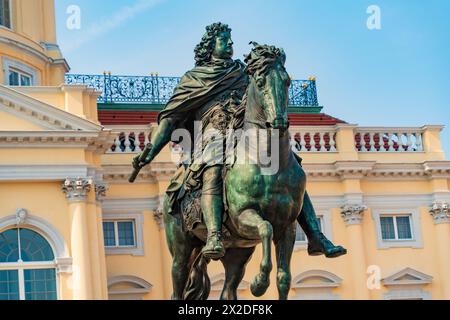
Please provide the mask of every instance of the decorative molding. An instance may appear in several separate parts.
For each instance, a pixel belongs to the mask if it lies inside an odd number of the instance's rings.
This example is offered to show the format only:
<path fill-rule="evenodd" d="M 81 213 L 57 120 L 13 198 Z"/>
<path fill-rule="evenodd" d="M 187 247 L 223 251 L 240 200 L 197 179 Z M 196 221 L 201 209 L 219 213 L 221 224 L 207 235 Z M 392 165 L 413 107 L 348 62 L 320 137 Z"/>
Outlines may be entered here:
<path fill-rule="evenodd" d="M 425 207 L 429 207 L 430 202 L 432 202 L 432 194 L 373 194 L 369 195 L 363 195 L 363 202 L 369 207 L 373 209 L 376 208 L 382 208 L 391 209 L 396 208 Z"/>
<path fill-rule="evenodd" d="M 144 217 L 142 213 L 129 213 L 129 211 L 124 211 L 128 213 L 103 213 L 103 220 L 109 220 L 113 221 L 118 220 L 134 220 L 135 236 L 135 246 L 131 247 L 105 247 L 105 251 L 106 255 L 125 255 L 142 256 L 145 254 L 144 249 L 144 235 L 143 231 Z"/>
<path fill-rule="evenodd" d="M 52 131 L 2 131 L 2 135 L 0 137 L 0 148 L 60 148 L 64 149 L 73 148 L 87 148 L 87 150 L 102 154 L 109 148 L 113 142 L 113 136 L 111 132 L 106 130 L 100 131 L 54 131 L 50 128 L 46 128 Z"/>
<path fill-rule="evenodd" d="M 345 205 L 341 207 L 341 215 L 346 225 L 352 225 L 361 224 L 364 215 L 364 211 L 368 209 L 367 206 L 360 204 L 345 204 Z"/>
<path fill-rule="evenodd" d="M 294 278 L 292 282 L 292 288 L 296 289 L 309 288 L 332 288 L 339 287 L 342 283 L 342 279 L 336 275 L 330 272 L 323 270 L 311 270 L 304 272 Z M 305 283 L 308 279 L 312 279 L 312 278 L 321 280 L 320 282 L 311 284 Z"/>
<path fill-rule="evenodd" d="M 450 204 L 447 202 L 441 201 L 437 201 L 432 204 L 430 211 L 430 212 L 433 218 L 435 224 L 437 224 L 450 223 Z"/>
<path fill-rule="evenodd" d="M 16 222 L 18 226 L 23 225 L 25 224 L 28 216 L 28 213 L 26 209 L 21 208 L 16 210 Z"/>
<path fill-rule="evenodd" d="M 84 131 L 99 132 L 103 130 L 103 126 L 63 110 L 56 107 L 33 98 L 14 89 L 0 85 L 0 110 L 8 112 L 21 118 L 26 119 L 44 128 L 59 131 L 59 130 L 78 131 L 76 130 Z"/>
<path fill-rule="evenodd" d="M 334 163 L 304 163 L 303 166 L 309 180 L 314 181 L 340 181 L 344 179 L 360 179 L 372 181 L 384 181 L 388 180 L 403 181 L 424 181 L 435 178 L 450 178 L 450 161 L 438 161 L 418 163 L 376 163 L 376 161 L 338 161 Z M 380 157 L 386 153 L 379 153 Z"/>
<path fill-rule="evenodd" d="M 96 200 L 100 202 L 103 201 L 106 196 L 106 193 L 109 188 L 109 187 L 107 184 L 103 183 L 95 183 L 95 188 Z"/>
<path fill-rule="evenodd" d="M 153 285 L 145 280 L 141 278 L 134 276 L 125 275 L 117 276 L 108 279 L 108 295 L 121 295 L 140 296 L 148 294 L 153 287 Z M 113 289 L 113 286 L 118 284 L 131 284 L 130 288 L 120 289 Z"/>
<path fill-rule="evenodd" d="M 321 270 L 311 270 L 303 273 L 295 277 L 292 282 L 292 287 L 296 294 L 290 299 L 297 300 L 335 300 L 340 299 L 339 295 L 333 294 L 332 291 L 335 288 L 339 287 L 342 283 L 342 279 L 336 275 L 327 271 Z M 308 280 L 315 280 L 315 283 L 307 283 Z"/>
<path fill-rule="evenodd" d="M 82 202 L 86 201 L 87 194 L 89 193 L 93 184 L 93 180 L 90 178 L 67 178 L 62 185 L 61 189 L 66 195 L 67 199 L 71 202 Z"/>
<path fill-rule="evenodd" d="M 72 270 L 73 260 L 71 257 L 68 257 L 64 258 L 56 258 L 57 269 L 57 273 L 59 274 L 64 273 L 72 273 Z"/>
<path fill-rule="evenodd" d="M 0 165 L 0 181 L 40 181 L 44 180 L 49 181 L 58 181 L 65 180 L 69 176 L 86 178 L 88 175 L 88 167 L 85 165 Z"/>
<path fill-rule="evenodd" d="M 389 208 L 383 207 L 385 208 L 372 208 L 372 217 L 376 229 L 377 241 L 377 249 L 402 248 L 423 248 L 421 231 L 420 214 L 418 207 L 403 207 Z M 381 227 L 380 216 L 388 216 L 391 215 L 411 215 L 411 231 L 413 239 L 411 240 L 382 240 L 382 234 Z"/>
<path fill-rule="evenodd" d="M 338 161 L 334 163 L 335 170 L 339 176 L 343 179 L 360 179 L 364 177 L 375 167 L 376 161 Z"/>
<path fill-rule="evenodd" d="M 103 168 L 104 168 L 103 179 L 110 184 L 129 184 L 128 178 L 131 174 L 133 169 L 131 163 L 132 159 L 130 158 L 130 165 L 104 165 Z M 135 183 L 135 184 L 142 183 L 148 184 L 149 183 L 157 183 L 159 177 L 157 177 L 155 173 L 152 172 L 150 166 L 146 166 L 141 170 Z"/>
<path fill-rule="evenodd" d="M 431 276 L 416 270 L 412 268 L 407 267 L 383 279 L 382 280 L 383 285 L 391 287 L 395 286 L 414 285 L 424 285 L 432 283 L 433 277 Z"/>
<path fill-rule="evenodd" d="M 28 214 L 26 218 L 25 223 L 21 226 L 29 228 L 34 230 L 43 236 L 48 242 L 52 248 L 55 255 L 56 259 L 69 259 L 69 252 L 67 244 L 64 238 L 61 234 L 55 227 L 45 220 L 33 215 Z M 18 226 L 17 222 L 17 216 L 18 215 L 14 214 L 0 219 L 0 230 L 2 231 L 8 228 Z"/>
<path fill-rule="evenodd" d="M 102 204 L 103 212 L 106 213 L 131 212 L 153 211 L 158 209 L 159 205 L 159 196 L 143 198 L 134 198 L 112 199 L 104 199 Z"/>
<path fill-rule="evenodd" d="M 164 223 L 163 214 L 162 210 L 158 208 L 153 213 L 153 217 L 158 226 L 159 230 L 165 229 L 164 228 Z"/>

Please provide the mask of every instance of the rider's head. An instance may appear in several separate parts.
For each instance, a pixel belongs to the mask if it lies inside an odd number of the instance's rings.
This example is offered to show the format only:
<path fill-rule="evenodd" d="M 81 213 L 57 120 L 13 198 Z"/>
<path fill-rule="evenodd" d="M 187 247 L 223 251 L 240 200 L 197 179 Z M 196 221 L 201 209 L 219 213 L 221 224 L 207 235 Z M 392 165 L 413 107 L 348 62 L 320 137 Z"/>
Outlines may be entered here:
<path fill-rule="evenodd" d="M 231 39 L 231 30 L 226 24 L 218 23 L 214 23 L 206 27 L 206 32 L 203 37 L 200 43 L 196 46 L 195 50 L 195 54 L 196 66 L 202 66 L 208 64 L 213 58 L 218 59 L 231 59 L 233 55 L 233 43 Z"/>

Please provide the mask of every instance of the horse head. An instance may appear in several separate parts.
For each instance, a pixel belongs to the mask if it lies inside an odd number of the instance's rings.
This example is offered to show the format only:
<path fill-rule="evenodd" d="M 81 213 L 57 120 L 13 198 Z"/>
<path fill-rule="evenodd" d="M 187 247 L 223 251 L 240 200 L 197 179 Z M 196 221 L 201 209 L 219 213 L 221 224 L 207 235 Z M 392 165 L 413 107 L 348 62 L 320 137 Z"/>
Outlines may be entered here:
<path fill-rule="evenodd" d="M 284 132 L 289 128 L 288 115 L 288 92 L 290 84 L 290 78 L 285 68 L 285 64 L 286 56 L 283 50 L 272 46 L 264 45 L 260 45 L 255 42 L 250 42 L 254 47 L 250 53 L 245 59 L 247 66 L 246 71 L 250 78 L 250 83 L 247 94 L 249 99 L 247 109 L 255 107 L 259 107 L 261 110 L 253 110 L 253 112 L 248 112 L 249 117 L 255 117 L 255 119 L 246 119 L 251 122 L 258 123 L 266 128 L 277 129 Z M 253 97 L 254 103 L 249 102 Z"/>

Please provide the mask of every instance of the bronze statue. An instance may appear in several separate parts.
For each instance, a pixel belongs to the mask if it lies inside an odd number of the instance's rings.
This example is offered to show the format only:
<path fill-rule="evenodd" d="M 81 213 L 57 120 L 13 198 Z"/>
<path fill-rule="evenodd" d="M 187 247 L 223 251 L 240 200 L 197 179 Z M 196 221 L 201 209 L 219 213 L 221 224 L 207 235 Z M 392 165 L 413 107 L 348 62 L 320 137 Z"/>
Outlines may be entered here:
<path fill-rule="evenodd" d="M 190 134 L 192 145 L 197 146 L 192 153 L 194 160 L 200 157 L 201 161 L 193 161 L 181 163 L 167 191 L 164 206 L 164 216 L 167 240 L 172 255 L 173 299 L 206 299 L 209 294 L 209 279 L 205 269 L 210 259 L 221 260 L 226 270 L 226 278 L 222 299 L 236 299 L 237 288 L 243 277 L 245 268 L 257 244 L 263 243 L 263 259 L 259 273 L 252 283 L 251 290 L 254 295 L 261 296 L 269 287 L 269 274 L 272 268 L 270 244 L 273 239 L 276 245 L 278 268 L 277 283 L 281 299 L 286 299 L 290 286 L 290 259 L 295 241 L 296 219 L 308 237 L 308 254 L 313 255 L 325 254 L 329 259 L 347 253 L 343 247 L 333 245 L 320 231 L 312 204 L 305 190 L 306 180 L 299 157 L 291 151 L 288 130 L 289 125 L 287 115 L 289 78 L 284 68 L 285 56 L 283 51 L 271 46 L 261 46 L 255 43 L 252 51 L 246 59 L 247 66 L 240 61 L 232 59 L 233 52 L 230 28 L 226 24 L 214 23 L 206 28 L 206 33 L 195 50 L 196 67 L 183 76 L 172 97 L 158 118 L 159 126 L 152 135 L 151 142 L 143 153 L 134 159 L 133 164 L 136 172 L 130 181 L 134 180 L 137 171 L 152 161 L 167 143 L 172 140 L 172 133 L 178 129 L 186 129 Z M 225 163 L 225 139 L 218 139 L 208 132 L 219 132 L 223 137 L 227 137 L 227 129 L 249 131 L 262 130 L 272 136 L 279 134 L 275 149 L 279 155 L 279 169 L 271 175 L 261 174 L 263 164 L 241 162 Z M 201 132 L 196 132 L 193 123 L 201 123 Z"/>

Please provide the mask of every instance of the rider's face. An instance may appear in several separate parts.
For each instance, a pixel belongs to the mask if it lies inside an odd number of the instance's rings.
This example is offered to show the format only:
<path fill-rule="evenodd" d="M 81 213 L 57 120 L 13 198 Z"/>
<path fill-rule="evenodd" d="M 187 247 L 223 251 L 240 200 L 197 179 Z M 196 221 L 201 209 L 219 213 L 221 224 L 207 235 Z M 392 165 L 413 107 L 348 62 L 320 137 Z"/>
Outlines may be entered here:
<path fill-rule="evenodd" d="M 231 39 L 231 34 L 228 32 L 220 32 L 216 38 L 215 43 L 214 49 L 212 55 L 214 58 L 223 59 L 228 59 L 232 57 L 233 55 L 233 42 Z"/>

